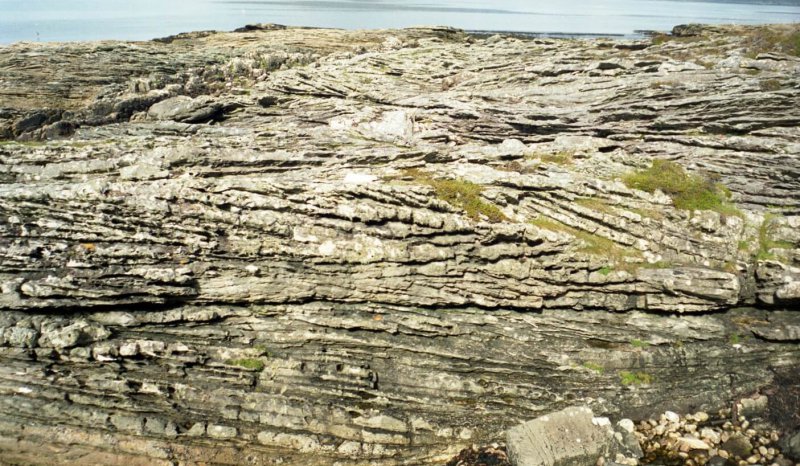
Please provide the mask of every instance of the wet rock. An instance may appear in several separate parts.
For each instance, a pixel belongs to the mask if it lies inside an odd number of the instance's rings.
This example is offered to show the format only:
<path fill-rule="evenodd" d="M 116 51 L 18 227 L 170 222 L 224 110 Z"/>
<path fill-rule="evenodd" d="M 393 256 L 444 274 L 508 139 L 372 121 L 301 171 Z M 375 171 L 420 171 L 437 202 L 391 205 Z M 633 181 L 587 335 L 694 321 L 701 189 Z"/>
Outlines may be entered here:
<path fill-rule="evenodd" d="M 30 132 L 39 128 L 47 122 L 51 118 L 49 112 L 42 111 L 38 112 L 35 112 L 27 116 L 16 121 L 12 127 L 12 133 L 17 136 Z"/>
<path fill-rule="evenodd" d="M 782 452 L 789 458 L 793 459 L 795 461 L 800 461 L 800 429 L 793 432 L 788 433 L 783 437 L 781 445 Z"/>
<path fill-rule="evenodd" d="M 740 433 L 735 433 L 727 440 L 722 443 L 721 447 L 732 455 L 746 458 L 750 456 L 753 446 L 749 439 L 744 435 Z"/>

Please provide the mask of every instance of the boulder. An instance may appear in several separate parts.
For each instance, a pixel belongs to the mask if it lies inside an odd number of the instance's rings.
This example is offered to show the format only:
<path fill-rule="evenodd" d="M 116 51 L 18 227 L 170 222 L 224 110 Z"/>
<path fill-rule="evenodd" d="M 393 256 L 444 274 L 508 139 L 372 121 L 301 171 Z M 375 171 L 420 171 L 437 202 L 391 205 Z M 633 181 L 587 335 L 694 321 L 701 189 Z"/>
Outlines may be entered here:
<path fill-rule="evenodd" d="M 516 466 L 594 466 L 599 458 L 616 458 L 617 454 L 634 454 L 637 458 L 643 456 L 638 444 L 634 439 L 635 447 L 629 441 L 633 434 L 622 428 L 616 433 L 607 418 L 595 417 L 591 409 L 587 407 L 577 406 L 543 416 L 510 429 L 507 433 L 507 443 L 510 462 Z"/>
<path fill-rule="evenodd" d="M 736 433 L 730 437 L 727 441 L 723 442 L 722 448 L 732 455 L 745 458 L 750 456 L 753 446 L 749 439 L 744 435 L 740 433 Z"/>
<path fill-rule="evenodd" d="M 795 461 L 800 461 L 800 428 L 792 433 L 785 435 L 780 444 L 781 450 L 787 457 Z"/>
<path fill-rule="evenodd" d="M 148 117 L 152 120 L 169 120 L 186 123 L 203 123 L 218 118 L 222 111 L 223 105 L 207 96 L 197 98 L 193 98 L 185 96 L 177 96 L 162 101 L 152 105 L 148 111 Z"/>

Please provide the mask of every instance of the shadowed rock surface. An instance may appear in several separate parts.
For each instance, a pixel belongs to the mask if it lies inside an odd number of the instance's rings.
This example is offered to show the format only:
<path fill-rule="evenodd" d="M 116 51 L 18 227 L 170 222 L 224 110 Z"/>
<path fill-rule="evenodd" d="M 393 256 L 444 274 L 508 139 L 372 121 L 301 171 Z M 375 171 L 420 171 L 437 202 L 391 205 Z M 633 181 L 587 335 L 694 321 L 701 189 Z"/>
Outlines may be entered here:
<path fill-rule="evenodd" d="M 14 464 L 425 464 L 445 461 L 467 445 L 500 439 L 505 428 L 568 405 L 587 404 L 598 414 L 642 417 L 667 410 L 711 410 L 770 385 L 776 372 L 800 364 L 800 211 L 800 59 L 755 40 L 769 31 L 792 32 L 785 28 L 694 28 L 657 41 L 479 39 L 447 28 L 374 31 L 299 29 L 265 25 L 230 33 L 193 33 L 139 43 L 16 44 L 0 50 L 0 157 L 0 460 Z M 656 159 L 674 160 L 693 174 L 726 186 L 738 209 L 681 211 L 667 194 L 633 189 L 621 180 Z"/>

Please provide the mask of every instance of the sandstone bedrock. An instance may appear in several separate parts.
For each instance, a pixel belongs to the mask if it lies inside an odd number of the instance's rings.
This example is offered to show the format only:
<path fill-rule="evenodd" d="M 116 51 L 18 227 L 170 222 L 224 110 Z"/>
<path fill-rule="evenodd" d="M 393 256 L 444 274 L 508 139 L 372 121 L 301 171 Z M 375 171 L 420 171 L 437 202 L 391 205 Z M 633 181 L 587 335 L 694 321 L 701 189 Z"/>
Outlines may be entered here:
<path fill-rule="evenodd" d="M 20 43 L 0 48 L 0 462 L 15 464 L 342 464 L 415 465 L 440 463 L 467 445 L 501 439 L 505 429 L 542 414 L 582 403 L 600 415 L 641 418 L 665 411 L 717 410 L 735 398 L 769 390 L 776 372 L 800 365 L 800 121 L 800 50 L 792 49 L 798 27 L 678 27 L 672 34 L 632 41 L 473 36 L 451 28 L 355 31 L 256 25 L 233 32 L 195 32 L 147 42 Z M 686 183 L 680 199 L 670 189 L 648 189 L 654 166 Z"/>

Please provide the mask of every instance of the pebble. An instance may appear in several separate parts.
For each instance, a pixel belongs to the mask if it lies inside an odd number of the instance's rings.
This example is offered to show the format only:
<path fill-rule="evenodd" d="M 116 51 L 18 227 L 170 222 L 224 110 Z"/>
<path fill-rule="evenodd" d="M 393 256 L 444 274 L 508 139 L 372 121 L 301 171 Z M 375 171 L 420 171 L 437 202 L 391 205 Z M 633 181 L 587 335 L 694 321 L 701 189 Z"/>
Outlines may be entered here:
<path fill-rule="evenodd" d="M 680 422 L 680 417 L 677 413 L 670 411 L 665 411 L 664 416 L 669 422 L 676 423 Z"/>
<path fill-rule="evenodd" d="M 720 443 L 720 436 L 714 429 L 710 428 L 703 428 L 700 432 L 700 437 L 712 444 L 715 445 Z"/>
<path fill-rule="evenodd" d="M 713 419 L 718 422 L 707 423 L 712 419 L 707 413 L 699 412 L 681 417 L 676 412 L 667 411 L 660 415 L 658 421 L 653 420 L 643 421 L 635 424 L 631 421 L 625 425 L 636 427 L 635 433 L 646 455 L 643 464 L 671 464 L 677 462 L 683 466 L 741 466 L 760 465 L 793 466 L 791 462 L 783 463 L 781 451 L 775 446 L 780 440 L 780 434 L 774 430 L 766 431 L 754 428 L 745 416 L 738 416 L 733 420 Z"/>

